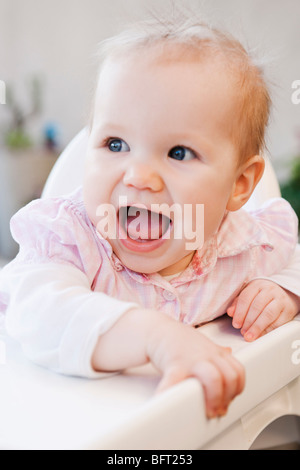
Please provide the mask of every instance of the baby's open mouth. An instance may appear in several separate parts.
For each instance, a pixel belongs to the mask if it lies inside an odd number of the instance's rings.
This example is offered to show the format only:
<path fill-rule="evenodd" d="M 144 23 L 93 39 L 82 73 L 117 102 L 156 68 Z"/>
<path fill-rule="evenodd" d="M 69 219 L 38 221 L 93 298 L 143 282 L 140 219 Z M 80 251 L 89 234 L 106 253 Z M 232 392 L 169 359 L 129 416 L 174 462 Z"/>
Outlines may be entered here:
<path fill-rule="evenodd" d="M 121 228 L 130 239 L 143 243 L 162 238 L 168 231 L 172 224 L 172 220 L 164 214 L 149 210 L 142 207 L 129 205 L 129 206 L 120 207 L 119 212 L 119 223 Z"/>

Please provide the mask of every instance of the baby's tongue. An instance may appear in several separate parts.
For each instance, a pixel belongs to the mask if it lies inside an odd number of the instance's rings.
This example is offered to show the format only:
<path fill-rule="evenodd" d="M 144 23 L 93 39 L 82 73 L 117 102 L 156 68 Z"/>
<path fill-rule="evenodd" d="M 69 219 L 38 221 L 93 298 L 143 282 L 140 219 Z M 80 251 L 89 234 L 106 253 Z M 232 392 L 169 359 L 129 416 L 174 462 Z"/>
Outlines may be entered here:
<path fill-rule="evenodd" d="M 127 233 L 130 238 L 135 239 L 146 240 L 159 239 L 167 228 L 167 226 L 163 232 L 163 225 L 162 219 L 163 219 L 162 215 L 149 211 L 145 209 L 134 207 L 130 207 L 128 211 L 127 222 Z"/>

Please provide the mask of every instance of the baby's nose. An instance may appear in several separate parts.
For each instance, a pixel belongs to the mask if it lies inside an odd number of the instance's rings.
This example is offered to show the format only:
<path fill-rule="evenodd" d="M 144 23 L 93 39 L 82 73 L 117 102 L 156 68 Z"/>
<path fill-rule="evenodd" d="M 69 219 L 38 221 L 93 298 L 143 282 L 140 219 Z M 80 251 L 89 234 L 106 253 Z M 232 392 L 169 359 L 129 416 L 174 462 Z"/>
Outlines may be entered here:
<path fill-rule="evenodd" d="M 147 164 L 137 163 L 128 166 L 124 175 L 123 179 L 123 183 L 127 186 L 131 186 L 136 188 L 140 190 L 147 189 L 156 192 L 163 190 L 163 180 L 161 176 L 158 171 L 151 166 Z"/>

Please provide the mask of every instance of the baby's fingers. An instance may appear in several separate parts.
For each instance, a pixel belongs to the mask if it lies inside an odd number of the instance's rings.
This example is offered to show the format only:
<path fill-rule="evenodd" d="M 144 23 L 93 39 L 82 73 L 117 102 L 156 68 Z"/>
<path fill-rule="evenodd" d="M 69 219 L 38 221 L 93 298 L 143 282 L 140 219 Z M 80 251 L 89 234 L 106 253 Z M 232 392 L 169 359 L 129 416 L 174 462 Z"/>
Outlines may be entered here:
<path fill-rule="evenodd" d="M 227 308 L 227 312 L 228 316 L 233 318 L 234 314 L 236 310 L 236 306 L 238 301 L 238 297 L 236 297 L 233 301 L 231 305 Z"/>
<path fill-rule="evenodd" d="M 240 329 L 243 325 L 244 321 L 246 317 L 251 304 L 255 298 L 259 291 L 255 287 L 255 285 L 249 284 L 234 300 L 230 307 L 227 309 L 227 313 L 232 319 L 232 324 L 234 328 Z"/>
<path fill-rule="evenodd" d="M 243 391 L 245 384 L 245 372 L 243 366 L 232 356 L 228 354 L 227 356 L 218 356 L 211 362 L 204 362 L 197 365 L 196 374 L 203 386 L 206 404 L 206 408 L 207 416 L 210 418 L 226 414 L 229 405 L 234 398 Z"/>
<path fill-rule="evenodd" d="M 253 341 L 261 336 L 265 333 L 273 329 L 272 326 L 273 325 L 277 327 L 280 323 L 277 321 L 283 312 L 283 308 L 280 308 L 279 302 L 275 299 L 264 307 L 259 315 L 254 315 L 252 322 L 249 317 L 249 323 L 245 324 L 241 332 L 243 335 L 246 341 Z M 281 324 L 285 323 L 284 319 Z"/>
<path fill-rule="evenodd" d="M 192 371 L 185 367 L 175 366 L 165 371 L 163 376 L 156 391 L 158 393 L 165 391 L 165 390 L 189 377 L 194 377 L 198 379 L 203 387 L 206 410 L 207 417 L 211 418 L 222 414 L 226 411 L 228 404 L 224 402 L 224 382 L 222 374 L 216 366 L 208 360 L 197 362 Z"/>
<path fill-rule="evenodd" d="M 243 391 L 245 384 L 245 373 L 244 368 L 240 362 L 235 359 L 232 355 L 223 356 L 215 358 L 215 363 L 218 368 L 222 374 L 223 378 L 224 385 L 223 396 L 223 401 L 229 405 L 232 400 Z"/>
<path fill-rule="evenodd" d="M 235 308 L 232 317 L 232 323 L 233 327 L 238 329 L 242 329 L 242 335 L 253 324 L 256 319 L 263 311 L 273 298 L 272 292 L 266 289 L 262 290 L 260 289 L 258 284 L 253 282 L 248 285 L 240 294 L 234 301 Z"/>
<path fill-rule="evenodd" d="M 204 361 L 197 364 L 194 371 L 194 375 L 199 379 L 203 388 L 206 408 L 206 413 L 208 418 L 212 418 L 217 416 L 221 416 L 225 414 L 228 408 L 229 402 L 226 398 L 225 388 L 226 388 L 224 379 L 223 378 L 223 374 L 218 366 L 213 363 L 209 361 Z"/>
<path fill-rule="evenodd" d="M 237 395 L 241 393 L 244 388 L 245 382 L 245 374 L 243 366 L 226 350 L 223 354 L 218 354 L 211 360 L 205 360 L 197 362 L 193 367 L 190 373 L 185 373 L 184 370 L 174 370 L 168 372 L 162 382 L 162 386 L 169 386 L 184 379 L 182 378 L 193 376 L 199 380 L 203 388 L 207 417 L 211 418 L 224 415 L 227 411 L 229 404 Z"/>

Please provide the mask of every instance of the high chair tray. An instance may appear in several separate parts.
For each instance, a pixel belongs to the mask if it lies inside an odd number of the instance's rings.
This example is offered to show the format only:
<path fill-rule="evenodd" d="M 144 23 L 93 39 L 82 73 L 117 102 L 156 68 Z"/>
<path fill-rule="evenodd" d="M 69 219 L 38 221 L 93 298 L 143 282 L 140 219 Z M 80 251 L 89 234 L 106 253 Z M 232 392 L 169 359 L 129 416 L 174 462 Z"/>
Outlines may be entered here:
<path fill-rule="evenodd" d="M 151 365 L 129 370 L 124 374 L 93 380 L 58 375 L 31 363 L 23 356 L 19 346 L 2 332 L 0 343 L 2 350 L 2 359 L 0 363 L 0 449 L 13 449 L 166 449 L 248 448 L 261 430 L 279 416 L 290 414 L 300 414 L 299 396 L 300 388 L 300 324 L 298 315 L 295 320 L 272 332 L 253 343 L 246 343 L 238 331 L 233 329 L 229 318 L 223 317 L 199 329 L 216 342 L 231 347 L 235 356 L 242 362 L 246 370 L 246 387 L 243 393 L 233 401 L 226 416 L 211 420 L 206 420 L 201 387 L 195 379 L 191 378 L 156 396 L 155 390 L 160 378 Z"/>

